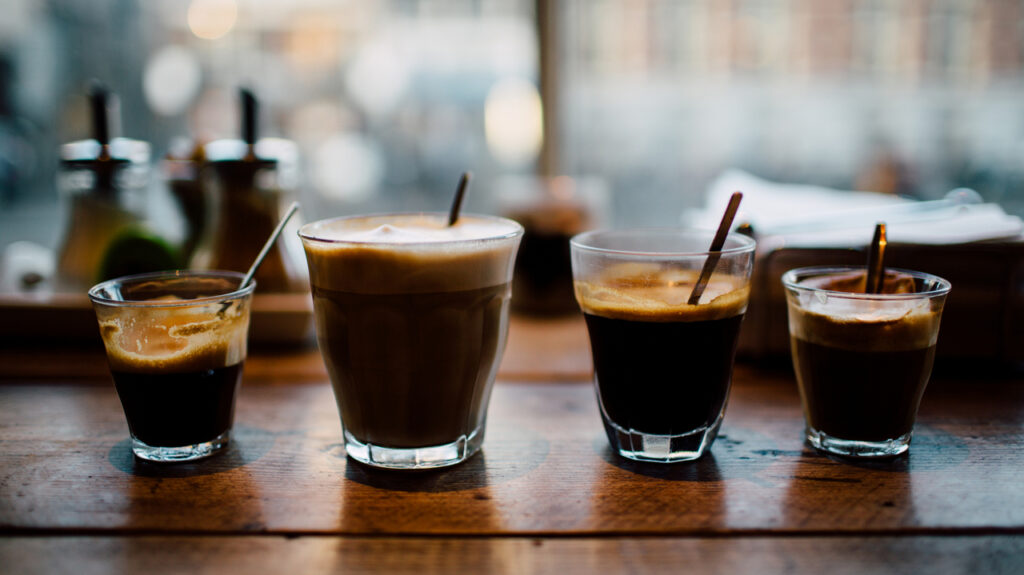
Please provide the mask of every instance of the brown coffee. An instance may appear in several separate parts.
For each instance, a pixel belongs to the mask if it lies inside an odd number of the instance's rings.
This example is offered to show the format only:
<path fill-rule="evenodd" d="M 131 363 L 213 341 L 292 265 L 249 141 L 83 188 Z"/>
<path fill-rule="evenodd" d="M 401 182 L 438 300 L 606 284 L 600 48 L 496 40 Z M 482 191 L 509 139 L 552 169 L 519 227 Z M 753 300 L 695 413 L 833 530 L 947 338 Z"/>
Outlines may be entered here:
<path fill-rule="evenodd" d="M 804 410 L 807 421 L 812 428 L 836 438 L 864 441 L 881 441 L 897 438 L 911 432 L 918 407 L 928 381 L 935 352 L 935 346 L 912 350 L 863 352 L 810 343 L 797 338 L 791 338 L 792 353 L 804 399 Z"/>
<path fill-rule="evenodd" d="M 520 230 L 513 222 L 463 216 L 455 227 L 446 229 L 444 220 L 426 215 L 345 218 L 312 224 L 303 230 L 312 287 L 320 348 L 329 372 L 345 431 L 360 443 L 391 448 L 418 448 L 449 444 L 468 438 L 483 428 L 490 391 L 506 339 L 511 274 L 517 238 L 502 237 Z"/>
<path fill-rule="evenodd" d="M 495 362 L 504 347 L 506 326 L 502 324 L 502 315 L 509 302 L 510 290 L 508 283 L 479 289 L 408 294 L 366 294 L 328 290 L 314 286 L 313 293 L 318 323 L 326 334 L 319 340 L 325 361 L 336 390 L 341 417 L 347 431 L 362 443 L 404 448 L 440 445 L 453 442 L 482 425 L 488 397 L 486 384 L 493 379 Z"/>
<path fill-rule="evenodd" d="M 711 427 L 722 414 L 727 400 L 739 330 L 747 300 L 748 289 L 741 280 L 725 276 L 716 276 L 697 306 L 686 304 L 696 278 L 696 272 L 658 269 L 644 264 L 625 264 L 611 269 L 597 282 L 576 282 L 576 291 L 589 331 L 599 399 L 603 410 L 612 424 L 624 430 L 654 435 L 675 435 Z"/>
<path fill-rule="evenodd" d="M 236 393 L 241 380 L 242 362 L 233 365 L 188 372 L 142 373 L 111 370 L 116 390 L 123 407 L 132 436 L 151 447 L 176 447 L 202 443 L 225 434 L 232 426 Z"/>

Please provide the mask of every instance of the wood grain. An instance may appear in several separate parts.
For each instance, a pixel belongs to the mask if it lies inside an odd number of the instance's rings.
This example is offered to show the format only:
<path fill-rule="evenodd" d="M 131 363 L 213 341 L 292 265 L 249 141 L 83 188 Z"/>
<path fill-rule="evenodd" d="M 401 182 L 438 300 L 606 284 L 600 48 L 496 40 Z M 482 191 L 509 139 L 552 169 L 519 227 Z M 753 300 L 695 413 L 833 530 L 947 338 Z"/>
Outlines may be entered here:
<path fill-rule="evenodd" d="M 729 573 L 850 574 L 935 574 L 984 573 L 988 575 L 1016 575 L 1024 571 L 1024 538 L 1009 536 L 959 537 L 822 537 L 762 538 L 577 538 L 550 539 L 514 538 L 445 538 L 225 537 L 139 537 L 11 537 L 0 540 L 0 561 L 8 572 L 30 575 L 67 572 L 82 575 L 121 573 L 186 573 L 190 575 L 233 573 L 377 573 L 420 575 L 456 573 L 587 575 L 594 573 L 662 573 L 725 574 Z"/>
<path fill-rule="evenodd" d="M 27 530 L 60 533 L 206 533 L 510 535 L 618 534 L 837 534 L 1024 533 L 1024 490 L 1019 475 L 1024 466 L 1024 387 L 1015 381 L 935 383 L 926 394 L 911 455 L 885 463 L 857 464 L 828 458 L 804 447 L 799 402 L 791 375 L 740 367 L 722 432 L 709 456 L 697 463 L 663 466 L 633 464 L 610 454 L 601 428 L 593 392 L 589 384 L 498 384 L 493 397 L 483 454 L 447 471 L 413 474 L 375 471 L 346 460 L 341 451 L 338 415 L 327 382 L 283 384 L 276 379 L 247 381 L 239 397 L 234 447 L 226 454 L 196 464 L 161 466 L 136 462 L 128 451 L 126 427 L 113 387 L 106 383 L 4 384 L 0 388 L 0 528 L 10 534 Z"/>

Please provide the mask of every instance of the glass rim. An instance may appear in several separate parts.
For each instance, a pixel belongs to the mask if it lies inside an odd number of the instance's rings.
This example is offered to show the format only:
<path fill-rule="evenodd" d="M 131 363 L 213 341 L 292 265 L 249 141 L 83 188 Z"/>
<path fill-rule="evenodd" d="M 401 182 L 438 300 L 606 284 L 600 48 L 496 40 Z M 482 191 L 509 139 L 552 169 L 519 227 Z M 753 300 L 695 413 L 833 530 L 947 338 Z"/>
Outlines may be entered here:
<path fill-rule="evenodd" d="M 512 219 L 498 216 L 472 213 L 466 213 L 460 214 L 463 216 L 510 223 L 516 228 L 510 232 L 475 238 L 467 238 L 435 241 L 407 242 L 400 243 L 383 241 L 336 239 L 320 237 L 312 234 L 307 228 L 339 221 L 391 217 L 420 216 L 436 216 L 447 219 L 449 212 L 431 211 L 410 212 L 381 212 L 368 214 L 341 216 L 309 222 L 301 226 L 297 233 L 302 240 L 337 245 L 345 244 L 354 245 L 408 247 L 439 246 L 472 242 L 478 242 L 510 239 L 524 234 L 524 227 L 518 222 Z"/>
<path fill-rule="evenodd" d="M 712 230 L 705 230 L 670 227 L 633 227 L 631 228 L 609 228 L 587 231 L 573 236 L 570 240 L 570 246 L 574 249 L 598 254 L 655 257 L 704 257 L 712 253 L 717 253 L 723 255 L 741 254 L 751 252 L 756 248 L 756 240 L 746 235 L 734 231 L 728 233 L 726 240 L 738 240 L 741 245 L 714 252 L 708 249 L 696 251 L 688 251 L 666 250 L 658 251 L 603 248 L 585 243 L 595 237 L 616 234 L 647 234 L 651 237 L 663 236 L 670 237 L 681 237 L 688 236 L 692 238 L 699 237 L 706 240 L 709 245 L 716 232 Z"/>
<path fill-rule="evenodd" d="M 100 296 L 101 292 L 117 284 L 123 284 L 157 280 L 198 278 L 238 279 L 240 284 L 245 275 L 244 273 L 224 270 L 210 270 L 206 271 L 188 270 L 172 270 L 123 276 L 102 282 L 89 289 L 88 296 L 95 303 L 116 307 L 172 308 L 181 307 L 187 307 L 241 298 L 252 294 L 256 286 L 256 281 L 252 280 L 248 285 L 227 293 L 179 301 L 125 300 L 117 300 Z"/>
<path fill-rule="evenodd" d="M 822 292 L 827 293 L 829 297 L 833 297 L 856 300 L 897 301 L 936 297 L 948 294 L 952 286 L 951 282 L 933 274 L 899 268 L 887 267 L 884 270 L 906 274 L 916 279 L 934 282 L 938 286 L 930 290 L 910 293 L 888 294 L 878 294 L 856 293 L 825 289 L 816 287 L 801 285 L 796 281 L 805 279 L 809 276 L 817 277 L 839 273 L 846 273 L 866 270 L 865 266 L 848 265 L 842 266 L 811 266 L 792 269 L 784 273 L 780 279 L 785 288 L 799 292 Z"/>

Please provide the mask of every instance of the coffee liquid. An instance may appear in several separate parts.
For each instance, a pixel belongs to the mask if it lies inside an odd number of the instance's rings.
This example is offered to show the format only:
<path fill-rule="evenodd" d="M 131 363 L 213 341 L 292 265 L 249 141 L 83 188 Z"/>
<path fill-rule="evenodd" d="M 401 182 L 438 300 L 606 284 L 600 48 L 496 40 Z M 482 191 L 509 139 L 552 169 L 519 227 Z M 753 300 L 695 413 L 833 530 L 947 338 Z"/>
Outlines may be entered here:
<path fill-rule="evenodd" d="M 657 265 L 623 264 L 610 268 L 592 282 L 576 282 L 576 294 L 584 313 L 590 337 L 598 396 L 603 410 L 612 423 L 625 430 L 655 435 L 679 435 L 704 429 L 714 424 L 724 410 L 729 390 L 739 331 L 747 301 L 748 287 L 743 279 L 718 274 L 713 276 L 698 305 L 689 305 L 687 301 L 698 273 L 691 270 L 660 269 Z"/>
<path fill-rule="evenodd" d="M 605 413 L 619 427 L 648 434 L 672 435 L 710 426 L 724 409 L 730 386 L 732 366 L 736 350 L 742 315 L 713 320 L 688 322 L 684 321 L 658 322 L 608 318 L 585 313 L 597 378 L 598 395 Z"/>
<path fill-rule="evenodd" d="M 935 345 L 917 349 L 894 351 L 858 351 L 812 343 L 793 337 L 791 343 L 794 362 L 803 391 L 804 411 L 810 427 L 836 438 L 869 441 L 882 441 L 896 438 L 911 432 L 918 407 L 928 381 L 935 352 Z"/>
<path fill-rule="evenodd" d="M 470 433 L 483 423 L 489 394 L 489 382 L 493 381 L 507 326 L 503 324 L 510 296 L 509 284 L 469 290 L 406 294 L 364 294 L 313 288 L 314 303 L 321 333 L 320 346 L 335 389 L 341 417 L 347 431 L 361 442 L 397 448 L 410 448 L 449 444 Z"/>
<path fill-rule="evenodd" d="M 143 373 L 112 370 L 115 387 L 123 407 L 131 433 L 137 439 L 148 445 L 156 447 L 178 447 L 206 442 L 221 435 L 231 428 L 234 412 L 234 398 L 241 379 L 242 363 L 228 366 L 192 372 L 166 373 Z"/>

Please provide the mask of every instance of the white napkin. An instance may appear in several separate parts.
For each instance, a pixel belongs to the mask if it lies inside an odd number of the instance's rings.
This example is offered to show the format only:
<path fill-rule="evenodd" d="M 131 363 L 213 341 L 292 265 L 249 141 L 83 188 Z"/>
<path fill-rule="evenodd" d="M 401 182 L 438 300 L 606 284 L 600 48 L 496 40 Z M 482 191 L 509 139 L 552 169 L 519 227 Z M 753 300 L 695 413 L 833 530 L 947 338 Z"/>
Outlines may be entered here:
<path fill-rule="evenodd" d="M 745 194 L 734 224 L 750 223 L 763 247 L 778 245 L 812 247 L 858 246 L 870 243 L 876 221 L 886 221 L 888 241 L 895 243 L 941 244 L 959 244 L 986 240 L 1019 238 L 1024 230 L 1021 219 L 1005 213 L 999 205 L 979 203 L 981 198 L 972 190 L 955 190 L 942 200 L 925 202 L 872 192 L 845 191 L 816 186 L 784 184 L 768 181 L 739 170 L 728 170 L 711 182 L 705 195 L 705 207 L 683 213 L 683 225 L 711 229 L 716 227 L 732 193 L 738 190 Z"/>

